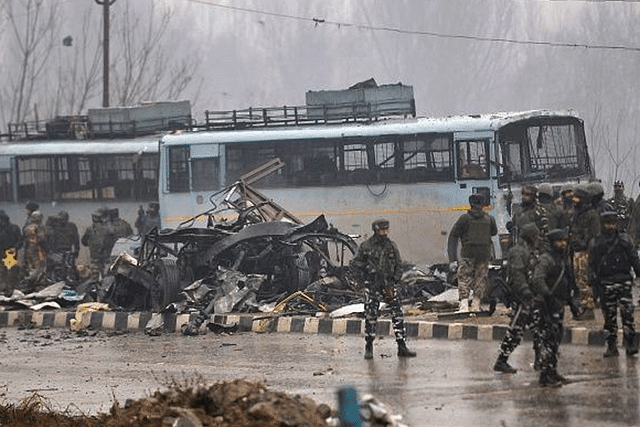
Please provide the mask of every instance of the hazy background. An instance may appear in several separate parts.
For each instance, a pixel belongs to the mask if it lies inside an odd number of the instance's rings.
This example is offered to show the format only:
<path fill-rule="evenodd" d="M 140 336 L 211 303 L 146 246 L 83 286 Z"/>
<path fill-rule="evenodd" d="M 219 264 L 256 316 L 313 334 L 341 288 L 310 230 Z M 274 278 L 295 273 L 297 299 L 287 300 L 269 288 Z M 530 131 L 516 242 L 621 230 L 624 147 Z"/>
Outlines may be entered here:
<path fill-rule="evenodd" d="M 401 82 L 413 86 L 418 114 L 429 116 L 543 108 L 576 110 L 586 123 L 587 136 L 598 176 L 603 180 L 608 196 L 614 179 L 624 179 L 629 196 L 637 197 L 640 174 L 637 139 L 640 90 L 638 71 L 640 64 L 640 3 L 631 1 L 455 0 L 116 0 L 111 7 L 111 106 L 131 105 L 144 100 L 190 99 L 195 119 L 202 120 L 204 110 L 238 109 L 253 106 L 303 105 L 307 90 L 343 89 L 372 77 L 380 84 Z M 86 114 L 86 109 L 102 106 L 102 7 L 92 0 L 43 0 L 42 11 L 57 6 L 57 23 L 45 37 L 52 42 L 38 55 L 48 57 L 33 82 L 33 92 L 18 115 L 14 96 L 25 56 L 20 54 L 20 38 L 8 18 L 26 21 L 38 0 L 2 0 L 0 23 L 0 131 L 5 131 L 10 120 L 32 120 L 36 108 L 40 118 L 63 114 Z M 134 90 L 134 75 L 154 90 Z M 149 44 L 141 41 L 155 30 L 163 30 L 162 35 Z M 77 76 L 89 69 L 94 71 L 84 85 Z M 73 46 L 62 46 L 62 39 L 71 34 Z M 137 55 L 148 59 L 136 63 Z"/>

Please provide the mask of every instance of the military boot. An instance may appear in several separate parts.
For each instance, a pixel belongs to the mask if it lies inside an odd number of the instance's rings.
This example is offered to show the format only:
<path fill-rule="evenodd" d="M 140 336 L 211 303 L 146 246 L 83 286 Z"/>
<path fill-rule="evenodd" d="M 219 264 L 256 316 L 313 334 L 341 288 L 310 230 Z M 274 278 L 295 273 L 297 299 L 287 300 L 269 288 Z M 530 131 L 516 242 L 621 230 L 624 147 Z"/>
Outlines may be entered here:
<path fill-rule="evenodd" d="M 618 349 L 617 348 L 616 341 L 610 339 L 608 340 L 607 341 L 607 347 L 604 354 L 604 357 L 614 357 L 619 355 Z"/>
<path fill-rule="evenodd" d="M 639 349 L 639 345 L 640 337 L 637 333 L 633 333 L 628 335 L 625 335 L 624 339 L 626 351 L 626 356 L 632 356 L 638 353 Z"/>
<path fill-rule="evenodd" d="M 364 359 L 369 360 L 373 359 L 373 340 L 367 340 L 366 343 L 365 348 Z"/>
<path fill-rule="evenodd" d="M 561 387 L 562 383 L 559 379 L 554 377 L 553 373 L 550 371 L 542 371 L 539 378 L 539 385 L 542 387 L 549 387 L 554 388 Z"/>
<path fill-rule="evenodd" d="M 493 367 L 494 371 L 506 373 L 516 373 L 517 369 L 513 368 L 512 366 L 508 364 L 507 360 L 507 356 L 500 354 Z"/>
<path fill-rule="evenodd" d="M 399 340 L 398 342 L 397 340 L 398 350 L 398 354 L 397 352 L 398 357 L 416 357 L 417 353 L 416 352 L 409 349 L 406 345 L 405 341 L 403 340 Z"/>

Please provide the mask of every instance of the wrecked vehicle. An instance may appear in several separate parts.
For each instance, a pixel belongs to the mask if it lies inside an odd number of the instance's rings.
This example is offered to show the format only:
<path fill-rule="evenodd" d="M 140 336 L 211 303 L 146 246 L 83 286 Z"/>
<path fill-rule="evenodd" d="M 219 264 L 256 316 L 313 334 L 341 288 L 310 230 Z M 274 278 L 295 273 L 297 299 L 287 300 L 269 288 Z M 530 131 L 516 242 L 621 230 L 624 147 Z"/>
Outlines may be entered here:
<path fill-rule="evenodd" d="M 119 256 L 110 271 L 114 274 L 114 282 L 102 299 L 124 309 L 147 309 L 158 310 L 177 300 L 181 291 L 195 281 L 212 279 L 216 271 L 223 269 L 235 270 L 247 274 L 260 274 L 265 278 L 257 293 L 261 300 L 274 300 L 303 289 L 308 285 L 328 277 L 337 278 L 337 286 L 349 288 L 353 283 L 346 277 L 349 261 L 358 247 L 354 239 L 330 226 L 322 214 L 309 224 L 304 224 L 294 216 L 250 187 L 246 182 L 240 181 L 216 194 L 218 201 L 212 196 L 210 201 L 215 207 L 184 222 L 176 229 L 153 230 L 143 238 L 135 256 L 124 253 Z M 193 225 L 206 222 L 204 228 Z"/>

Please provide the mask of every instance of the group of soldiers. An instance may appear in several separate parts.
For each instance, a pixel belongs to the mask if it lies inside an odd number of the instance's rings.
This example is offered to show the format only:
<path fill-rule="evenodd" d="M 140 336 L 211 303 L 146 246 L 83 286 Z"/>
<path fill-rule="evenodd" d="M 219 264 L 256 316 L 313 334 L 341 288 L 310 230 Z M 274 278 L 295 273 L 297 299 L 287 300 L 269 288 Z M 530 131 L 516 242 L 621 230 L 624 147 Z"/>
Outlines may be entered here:
<path fill-rule="evenodd" d="M 92 214 L 92 223 L 80 237 L 76 224 L 70 220 L 68 212 L 64 210 L 55 215 L 48 216 L 45 223 L 37 202 L 30 201 L 25 205 L 26 213 L 26 222 L 22 228 L 12 223 L 5 211 L 0 210 L 0 252 L 2 259 L 0 266 L 0 283 L 4 294 L 10 294 L 16 288 L 29 292 L 55 281 L 63 280 L 72 286 L 79 278 L 77 267 L 77 261 L 81 244 L 88 248 L 90 257 L 89 275 L 92 280 L 100 278 L 109 264 L 113 247 L 120 237 L 131 237 L 134 233 L 130 224 L 120 216 L 117 208 L 101 208 Z M 135 225 L 139 235 L 145 235 L 151 230 L 160 226 L 159 205 L 151 202 L 146 211 L 141 206 Z"/>
<path fill-rule="evenodd" d="M 594 319 L 594 309 L 601 308 L 604 315 L 604 328 L 607 334 L 605 357 L 618 356 L 617 339 L 618 328 L 617 315 L 619 309 L 623 328 L 623 343 L 627 356 L 638 354 L 638 338 L 634 325 L 632 294 L 633 274 L 640 277 L 640 261 L 635 240 L 626 232 L 633 220 L 633 202 L 624 195 L 624 184 L 617 180 L 614 185 L 614 197 L 604 200 L 604 189 L 599 182 L 564 187 L 555 197 L 550 185 L 528 186 L 522 187 L 522 205 L 514 212 L 511 230 L 515 244 L 507 254 L 507 281 L 512 297 L 512 322 L 501 344 L 494 370 L 513 374 L 517 371 L 508 362 L 508 357 L 521 341 L 524 331 L 528 329 L 532 330 L 535 357 L 534 368 L 540 371 L 539 385 L 555 387 L 565 384 L 568 380 L 557 372 L 558 350 L 562 337 L 565 306 L 569 306 L 575 320 Z"/>

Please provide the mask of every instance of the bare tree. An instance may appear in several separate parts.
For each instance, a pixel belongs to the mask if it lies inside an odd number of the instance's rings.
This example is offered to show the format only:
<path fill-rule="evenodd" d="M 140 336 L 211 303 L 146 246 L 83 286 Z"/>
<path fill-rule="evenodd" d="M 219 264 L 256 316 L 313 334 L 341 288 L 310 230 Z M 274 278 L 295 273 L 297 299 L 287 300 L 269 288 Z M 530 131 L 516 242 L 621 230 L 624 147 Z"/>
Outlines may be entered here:
<path fill-rule="evenodd" d="M 59 50 L 58 65 L 57 90 L 55 96 L 55 114 L 81 114 L 86 108 L 89 101 L 98 95 L 97 91 L 100 86 L 102 42 L 92 20 L 91 9 L 85 9 L 83 14 L 82 23 L 79 33 L 80 37 L 75 37 L 70 46 L 65 47 Z"/>
<path fill-rule="evenodd" d="M 184 93 L 192 81 L 199 62 L 196 58 L 190 58 L 183 55 L 171 55 L 168 51 L 167 29 L 173 16 L 173 11 L 168 8 L 156 13 L 154 2 L 151 2 L 150 10 L 142 17 L 136 14 L 128 1 L 121 4 L 122 12 L 114 18 L 115 36 L 114 57 L 111 68 L 113 77 L 115 96 L 119 105 L 131 105 L 143 101 L 163 99 L 176 99 Z"/>
<path fill-rule="evenodd" d="M 53 47 L 57 42 L 55 35 L 57 26 L 59 22 L 59 0 L 7 0 L 5 4 L 8 27 L 14 38 L 14 45 L 13 55 L 17 68 L 8 71 L 6 88 L 9 92 L 2 97 L 10 103 L 10 120 L 14 122 L 20 122 L 29 117 L 29 109 L 32 103 L 38 100 L 36 90 L 46 86 L 46 73 Z"/>

